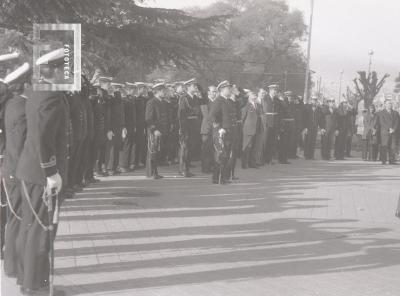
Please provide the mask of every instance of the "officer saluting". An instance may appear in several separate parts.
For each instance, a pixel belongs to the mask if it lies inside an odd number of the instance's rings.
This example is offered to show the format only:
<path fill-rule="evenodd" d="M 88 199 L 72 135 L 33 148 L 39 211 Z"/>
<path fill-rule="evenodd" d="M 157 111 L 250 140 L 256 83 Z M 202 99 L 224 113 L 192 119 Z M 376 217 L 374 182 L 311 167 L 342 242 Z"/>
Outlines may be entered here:
<path fill-rule="evenodd" d="M 0 206 L 0 221 L 1 225 L 0 236 L 0 244 L 1 258 L 3 258 L 3 247 L 4 243 L 5 227 L 7 216 L 7 203 L 4 190 L 3 189 L 1 177 L 2 173 L 2 164 L 4 156 L 5 144 L 6 142 L 4 128 L 4 121 L 5 107 L 6 103 L 11 96 L 8 86 L 1 78 L 0 80 L 0 199 L 1 197 Z M 17 52 L 12 53 L 0 55 L 0 62 L 2 65 L 19 58 L 19 53 Z"/>
<path fill-rule="evenodd" d="M 4 192 L 8 206 L 8 214 L 5 238 L 4 263 L 4 270 L 6 275 L 10 277 L 17 277 L 18 269 L 19 256 L 17 252 L 17 245 L 16 241 L 19 231 L 22 211 L 21 206 L 22 199 L 20 181 L 15 178 L 15 174 L 19 158 L 22 151 L 25 140 L 27 127 L 26 123 L 25 108 L 27 96 L 23 94 L 25 82 L 30 80 L 30 67 L 28 63 L 25 63 L 7 76 L 3 81 L 9 85 L 9 90 L 13 93 L 13 97 L 7 101 L 5 108 L 5 116 L 4 120 L 6 143 L 4 157 L 4 164 L 2 168 Z"/>
<path fill-rule="evenodd" d="M 16 176 L 22 181 L 22 222 L 17 244 L 21 249 L 23 272 L 20 282 L 22 295 L 39 295 L 48 293 L 50 265 L 49 256 L 49 247 L 53 242 L 55 238 L 49 226 L 51 218 L 48 214 L 48 205 L 59 206 L 57 199 L 53 202 L 54 193 L 60 193 L 66 181 L 66 176 L 68 145 L 67 133 L 69 128 L 68 121 L 68 109 L 63 92 L 57 91 L 35 91 L 30 94 L 26 104 L 26 116 L 28 129 L 25 144 L 17 168 Z M 36 60 L 36 65 L 41 66 L 42 81 L 49 84 L 62 80 L 64 76 L 62 67 L 64 55 L 64 48 L 49 52 Z M 54 295 L 64 295 L 63 291 L 55 291 Z"/>

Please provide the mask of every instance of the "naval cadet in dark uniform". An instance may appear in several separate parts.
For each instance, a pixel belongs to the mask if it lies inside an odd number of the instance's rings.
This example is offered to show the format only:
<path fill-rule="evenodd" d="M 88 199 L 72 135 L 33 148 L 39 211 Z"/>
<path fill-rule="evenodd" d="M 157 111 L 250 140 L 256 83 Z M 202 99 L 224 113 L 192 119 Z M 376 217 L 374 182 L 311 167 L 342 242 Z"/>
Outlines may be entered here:
<path fill-rule="evenodd" d="M 232 86 L 229 81 L 223 81 L 216 87 L 219 92 L 219 95 L 212 104 L 209 115 L 209 119 L 213 126 L 213 140 L 215 160 L 214 171 L 212 177 L 212 182 L 215 184 L 225 184 L 229 183 L 230 170 L 227 164 L 228 157 L 231 153 L 232 143 L 232 127 L 233 120 L 232 120 L 228 105 L 228 100 L 231 94 L 231 88 Z"/>
<path fill-rule="evenodd" d="M 168 137 L 167 142 L 167 159 L 168 165 L 176 164 L 176 160 L 178 155 L 179 143 L 179 121 L 177 116 L 178 112 L 179 104 L 179 97 L 176 91 L 176 83 L 169 87 L 169 93 L 166 101 L 168 104 L 169 108 L 170 128 Z"/>
<path fill-rule="evenodd" d="M 134 93 L 136 89 L 135 83 L 125 82 L 126 96 L 123 97 L 123 102 L 125 114 L 125 119 L 126 135 L 123 141 L 122 148 L 119 159 L 119 164 L 121 172 L 129 172 L 134 164 L 134 159 L 135 155 L 134 150 L 134 141 L 136 125 L 136 108 L 135 104 Z"/>
<path fill-rule="evenodd" d="M 255 143 L 256 137 L 260 130 L 261 121 L 260 114 L 261 113 L 260 106 L 256 103 L 257 98 L 257 94 L 250 90 L 245 90 L 248 96 L 248 100 L 246 104 L 242 109 L 242 123 L 243 127 L 242 132 L 243 132 L 242 143 L 242 150 L 243 150 L 241 162 L 243 169 L 252 168 L 257 168 L 256 160 Z"/>
<path fill-rule="evenodd" d="M 187 89 L 186 93 L 179 97 L 179 106 L 178 110 L 179 130 L 180 142 L 179 173 L 186 177 L 191 177 L 194 175 L 190 172 L 191 160 L 195 150 L 196 140 L 196 135 L 201 132 L 197 130 L 201 119 L 200 103 L 195 94 L 197 91 L 196 79 L 192 79 L 185 82 L 186 89 Z"/>
<path fill-rule="evenodd" d="M 107 117 L 108 127 L 107 137 L 106 160 L 106 164 L 108 168 L 112 175 L 117 175 L 121 173 L 118 167 L 119 165 L 119 156 L 122 146 L 122 139 L 126 136 L 125 117 L 124 107 L 121 94 L 121 89 L 124 84 L 118 83 L 111 83 L 111 89 L 112 95 L 110 96 L 111 100 L 110 99 Z"/>
<path fill-rule="evenodd" d="M 5 196 L 8 206 L 8 215 L 5 234 L 4 263 L 4 272 L 9 277 L 16 277 L 18 273 L 18 267 L 20 264 L 20 258 L 17 252 L 17 246 L 16 242 L 20 227 L 22 212 L 21 204 L 22 200 L 20 181 L 16 178 L 16 169 L 22 151 L 26 136 L 27 128 L 25 112 L 25 106 L 27 98 L 24 92 L 24 88 L 30 84 L 30 79 L 31 73 L 29 64 L 26 63 L 20 67 L 6 77 L 4 81 L 9 85 L 9 89 L 13 93 L 13 97 L 7 101 L 5 108 L 5 115 L 4 122 L 6 141 L 4 157 L 4 163 L 1 169 Z"/>
<path fill-rule="evenodd" d="M 62 196 L 62 185 L 67 184 L 68 140 L 68 107 L 63 93 L 58 91 L 32 91 L 26 104 L 26 116 L 28 129 L 26 139 L 17 168 L 16 175 L 22 184 L 22 220 L 17 241 L 19 248 L 19 253 L 22 259 L 22 275 L 18 274 L 18 281 L 21 285 L 21 295 L 40 295 L 48 293 L 50 264 L 49 257 L 50 240 L 55 241 L 55 231 L 49 231 L 49 220 L 54 218 L 49 216 L 47 207 L 49 200 L 55 198 L 52 203 L 53 207 L 58 210 L 61 202 L 58 202 L 58 194 Z M 60 48 L 44 55 L 37 60 L 36 65 L 41 65 L 42 82 L 51 84 L 62 80 L 64 76 L 63 67 L 64 49 Z M 55 291 L 54 295 L 64 295 L 63 291 Z"/>
<path fill-rule="evenodd" d="M 5 106 L 8 100 L 12 97 L 12 93 L 10 92 L 6 83 L 0 79 L 0 227 L 0 246 L 1 258 L 3 258 L 3 248 L 4 244 L 5 228 L 7 217 L 7 202 L 3 186 L 2 185 L 2 164 L 4 156 L 5 145 L 6 141 L 5 137 L 4 126 Z M 0 66 L 1 74 L 5 76 L 10 68 L 18 64 L 18 60 L 20 56 L 19 51 L 11 53 L 0 55 Z"/>
<path fill-rule="evenodd" d="M 134 142 L 135 160 L 133 169 L 139 169 L 142 162 L 144 165 L 143 159 L 145 159 L 147 154 L 146 145 L 146 125 L 145 118 L 146 106 L 148 99 L 148 90 L 146 84 L 142 82 L 136 82 L 135 84 L 137 88 L 137 97 L 135 98 L 136 120 L 136 129 L 135 133 Z"/>
<path fill-rule="evenodd" d="M 147 127 L 148 143 L 147 147 L 146 176 L 155 179 L 160 179 L 164 177 L 158 174 L 158 166 L 159 154 L 162 148 L 160 144 L 165 142 L 160 138 L 168 133 L 169 123 L 169 118 L 168 105 L 164 100 L 167 94 L 167 89 L 165 83 L 157 83 L 152 87 L 153 93 L 153 97 L 148 102 L 146 106 L 145 119 Z"/>
<path fill-rule="evenodd" d="M 289 102 L 287 97 L 290 93 L 285 92 L 285 96 L 280 95 L 279 98 L 280 101 L 278 110 L 278 114 L 280 122 L 278 133 L 278 158 L 280 164 L 291 164 L 288 160 L 289 153 L 290 147 L 290 137 L 293 132 L 294 128 L 294 117 L 289 111 Z"/>
<path fill-rule="evenodd" d="M 331 152 L 334 144 L 335 138 L 339 135 L 338 124 L 338 112 L 335 106 L 335 101 L 332 99 L 327 99 L 327 105 L 323 109 L 325 127 L 322 131 L 321 136 L 321 155 L 324 160 L 330 160 L 331 156 Z"/>
<path fill-rule="evenodd" d="M 290 132 L 289 140 L 289 144 L 288 159 L 298 159 L 297 151 L 299 146 L 302 142 L 302 133 L 304 126 L 304 104 L 300 101 L 298 97 L 294 95 L 292 91 L 288 91 L 284 93 L 287 98 L 289 103 L 288 108 L 289 117 L 294 119 L 293 127 Z"/>
<path fill-rule="evenodd" d="M 325 118 L 321 108 L 318 104 L 318 97 L 312 97 L 311 104 L 305 106 L 304 115 L 304 128 L 302 134 L 304 137 L 304 158 L 307 160 L 314 160 L 315 149 L 318 132 L 320 129 L 321 134 L 325 134 Z"/>
<path fill-rule="evenodd" d="M 112 80 L 112 78 L 103 76 L 98 78 L 98 81 L 94 83 L 96 93 L 90 96 L 93 108 L 94 132 L 94 148 L 93 154 L 95 158 L 94 165 L 94 171 L 97 176 L 101 176 L 105 177 L 109 175 L 106 170 L 103 170 L 103 164 L 105 164 L 105 157 L 107 137 L 106 135 L 108 130 L 106 117 L 107 113 L 107 109 L 108 95 L 107 91 Z"/>
<path fill-rule="evenodd" d="M 268 86 L 268 93 L 263 98 L 261 102 L 264 114 L 263 115 L 266 126 L 265 133 L 265 151 L 264 155 L 265 163 L 269 164 L 273 164 L 273 158 L 275 154 L 277 147 L 277 140 L 280 122 L 279 117 L 278 111 L 280 103 L 278 96 L 278 91 L 279 85 L 273 84 Z"/>
<path fill-rule="evenodd" d="M 213 148 L 212 133 L 212 124 L 209 120 L 209 113 L 212 105 L 218 95 L 217 87 L 212 85 L 208 87 L 208 95 L 206 99 L 202 102 L 200 106 L 202 114 L 202 120 L 200 133 L 202 138 L 201 157 L 201 166 L 202 172 L 207 174 L 212 172 L 214 164 Z"/>

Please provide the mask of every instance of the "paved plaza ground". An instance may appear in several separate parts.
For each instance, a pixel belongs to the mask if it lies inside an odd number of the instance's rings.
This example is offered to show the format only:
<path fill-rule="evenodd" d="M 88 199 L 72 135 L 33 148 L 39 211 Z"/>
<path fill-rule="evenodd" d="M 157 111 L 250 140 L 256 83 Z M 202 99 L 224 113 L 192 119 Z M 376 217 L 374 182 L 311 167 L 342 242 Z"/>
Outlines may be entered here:
<path fill-rule="evenodd" d="M 162 167 L 159 171 L 167 177 L 162 180 L 149 180 L 142 177 L 143 172 L 106 178 L 63 204 L 60 225 L 56 243 L 56 285 L 66 290 L 68 295 L 191 296 L 228 296 L 232 295 L 267 296 L 400 296 L 400 220 L 394 216 L 400 191 L 400 167 L 349 159 L 345 161 L 333 162 L 295 160 L 292 165 L 277 165 L 250 170 L 238 170 L 239 180 L 227 186 L 210 184 L 210 177 L 199 173 L 199 163 L 194 170 L 195 178 L 187 179 L 176 176 L 177 167 Z M 19 295 L 14 280 L 2 278 L 2 296 Z"/>

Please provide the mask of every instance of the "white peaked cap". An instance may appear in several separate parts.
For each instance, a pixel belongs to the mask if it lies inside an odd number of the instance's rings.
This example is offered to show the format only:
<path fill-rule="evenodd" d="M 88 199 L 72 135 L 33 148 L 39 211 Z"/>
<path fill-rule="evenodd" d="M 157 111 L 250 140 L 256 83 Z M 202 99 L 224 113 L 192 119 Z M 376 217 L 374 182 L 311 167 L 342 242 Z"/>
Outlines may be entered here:
<path fill-rule="evenodd" d="M 64 57 L 64 48 L 59 48 L 59 49 L 52 51 L 46 54 L 37 59 L 36 64 L 37 66 L 47 64 L 52 61 L 58 60 Z"/>
<path fill-rule="evenodd" d="M 19 67 L 15 70 L 7 75 L 4 79 L 4 83 L 9 84 L 14 81 L 16 80 L 30 70 L 30 65 L 27 63 L 25 63 Z"/>
<path fill-rule="evenodd" d="M 21 55 L 17 52 L 12 52 L 14 53 L 11 53 L 0 55 L 0 62 L 6 61 L 18 58 Z"/>

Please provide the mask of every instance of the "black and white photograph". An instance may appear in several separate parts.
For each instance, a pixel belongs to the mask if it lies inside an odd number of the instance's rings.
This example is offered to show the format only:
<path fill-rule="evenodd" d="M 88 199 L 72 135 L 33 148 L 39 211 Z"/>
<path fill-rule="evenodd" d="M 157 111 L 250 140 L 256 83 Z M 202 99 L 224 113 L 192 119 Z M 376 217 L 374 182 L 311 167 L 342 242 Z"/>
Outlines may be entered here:
<path fill-rule="evenodd" d="M 0 296 L 400 296 L 400 24 L 400 0 L 7 0 L 0 0 Z"/>

